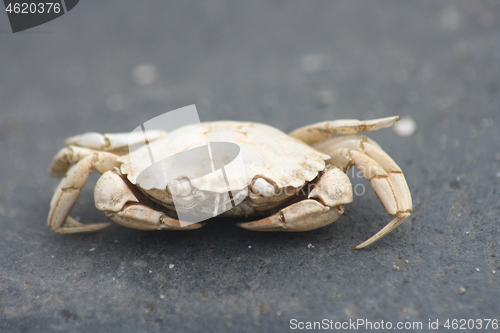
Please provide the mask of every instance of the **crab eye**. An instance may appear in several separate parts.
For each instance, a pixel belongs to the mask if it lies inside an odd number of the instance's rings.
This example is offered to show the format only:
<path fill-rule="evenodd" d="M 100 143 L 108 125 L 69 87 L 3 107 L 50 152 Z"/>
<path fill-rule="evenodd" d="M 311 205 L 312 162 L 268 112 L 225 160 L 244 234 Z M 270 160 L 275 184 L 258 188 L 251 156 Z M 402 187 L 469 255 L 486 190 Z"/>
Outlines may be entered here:
<path fill-rule="evenodd" d="M 274 186 L 264 179 L 262 178 L 257 178 L 254 182 L 251 189 L 253 193 L 259 194 L 265 197 L 269 197 L 274 195 L 275 194 L 275 190 Z"/>
<path fill-rule="evenodd" d="M 179 180 L 175 179 L 171 181 L 167 184 L 168 189 L 173 196 L 183 197 L 189 195 L 191 192 L 191 186 L 190 182 L 187 178 L 183 178 Z"/>

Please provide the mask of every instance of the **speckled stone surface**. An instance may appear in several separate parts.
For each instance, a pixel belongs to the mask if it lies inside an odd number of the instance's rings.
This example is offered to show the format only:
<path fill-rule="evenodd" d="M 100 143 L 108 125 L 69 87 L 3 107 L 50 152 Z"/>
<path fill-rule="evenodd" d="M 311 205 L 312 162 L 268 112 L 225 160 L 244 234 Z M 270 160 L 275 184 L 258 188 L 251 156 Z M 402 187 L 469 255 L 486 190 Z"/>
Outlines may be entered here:
<path fill-rule="evenodd" d="M 116 0 L 104 2 L 81 1 L 71 12 L 53 21 L 23 33 L 11 34 L 6 15 L 0 15 L 0 200 L 0 332 L 222 332 L 282 332 L 290 329 L 292 318 L 302 322 L 328 320 L 341 323 L 362 319 L 373 322 L 421 322 L 425 331 L 430 320 L 444 326 L 446 319 L 500 319 L 500 202 L 500 7 L 497 1 L 320 1 L 307 4 L 301 1 L 208 1 L 164 3 Z M 412 116 L 417 126 L 414 136 L 400 137 L 391 128 L 370 134 L 403 168 L 414 199 L 414 213 L 408 221 L 376 244 L 358 252 L 349 249 L 375 233 L 390 220 L 366 181 L 350 172 L 358 194 L 337 222 L 322 229 L 303 233 L 256 233 L 237 228 L 234 220 L 213 219 L 206 227 L 190 232 L 144 232 L 113 226 L 96 234 L 61 236 L 53 235 L 45 223 L 50 199 L 58 180 L 48 176 L 46 168 L 66 137 L 88 131 L 125 133 L 158 114 L 195 103 L 203 121 L 227 119 L 264 122 L 286 131 L 317 121 L 347 118 L 367 119 L 395 115 Z M 83 221 L 106 221 L 106 216 L 93 208 L 92 186 L 87 186 L 72 213 Z"/>

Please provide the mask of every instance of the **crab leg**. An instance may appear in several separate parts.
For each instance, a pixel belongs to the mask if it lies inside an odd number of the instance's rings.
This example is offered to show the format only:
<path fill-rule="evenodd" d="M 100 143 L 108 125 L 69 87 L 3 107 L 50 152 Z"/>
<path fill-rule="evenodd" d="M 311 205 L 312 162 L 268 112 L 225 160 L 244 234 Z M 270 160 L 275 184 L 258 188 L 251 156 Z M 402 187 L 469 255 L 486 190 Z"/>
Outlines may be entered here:
<path fill-rule="evenodd" d="M 257 221 L 237 224 L 243 228 L 258 231 L 306 231 L 316 229 L 327 225 L 337 220 L 344 211 L 344 204 L 352 202 L 352 187 L 349 179 L 344 172 L 337 168 L 328 165 L 324 173 L 315 184 L 314 188 L 310 192 L 307 199 L 300 201 L 282 209 L 275 214 L 263 219 Z"/>
<path fill-rule="evenodd" d="M 140 132 L 124 133 L 114 133 L 102 134 L 94 132 L 89 132 L 68 138 L 63 142 L 67 146 L 71 145 L 105 151 L 127 150 L 130 145 L 145 144 L 145 134 L 148 141 L 152 142 L 165 136 L 167 132 L 159 130 L 146 130 L 145 133 Z"/>
<path fill-rule="evenodd" d="M 49 171 L 52 176 L 61 176 L 65 174 L 71 165 L 76 163 L 85 157 L 93 153 L 101 151 L 113 152 L 116 155 L 121 155 L 128 152 L 129 145 L 133 146 L 145 143 L 145 135 L 147 136 L 148 142 L 152 142 L 165 136 L 166 132 L 157 130 L 148 130 L 143 133 L 122 133 L 102 134 L 94 132 L 90 132 L 68 138 L 63 142 L 67 147 L 62 148 L 54 157 Z"/>
<path fill-rule="evenodd" d="M 73 146 L 63 147 L 65 148 L 60 149 L 53 159 L 49 171 L 52 176 L 63 176 L 67 172 L 71 165 L 76 163 L 83 159 L 83 158 L 96 152 L 96 150 L 87 148 Z"/>
<path fill-rule="evenodd" d="M 51 201 L 50 209 L 47 221 L 53 232 L 57 234 L 61 234 L 96 231 L 104 228 L 113 223 L 99 223 L 85 225 L 68 216 L 88 178 L 91 171 L 95 170 L 102 173 L 120 165 L 116 160 L 117 156 L 113 154 L 104 152 L 95 152 L 84 157 L 70 169 L 66 175 L 61 181 Z"/>
<path fill-rule="evenodd" d="M 145 205 L 140 203 L 136 196 L 127 185 L 125 180 L 114 171 L 108 171 L 101 176 L 97 182 L 95 190 L 95 200 L 96 208 L 102 211 L 115 222 L 124 226 L 135 229 L 144 230 L 190 230 L 197 229 L 203 226 L 203 223 L 197 223 L 181 226 L 179 220 L 170 217 Z"/>
<path fill-rule="evenodd" d="M 371 120 L 362 121 L 354 119 L 347 119 L 332 121 L 328 121 L 312 124 L 292 131 L 289 135 L 298 139 L 310 145 L 314 144 L 321 141 L 329 138 L 337 134 L 347 135 L 348 134 L 354 134 L 373 131 L 388 127 L 401 118 L 397 115 L 392 117 L 382 118 Z"/>
<path fill-rule="evenodd" d="M 375 242 L 393 230 L 402 223 L 409 217 L 412 210 L 412 201 L 410 192 L 404 176 L 399 166 L 372 140 L 363 136 L 348 136 L 330 139 L 315 145 L 315 148 L 331 156 L 327 163 L 337 166 L 346 172 L 355 164 L 363 174 L 365 178 L 369 180 L 374 190 L 388 214 L 394 216 L 393 220 L 377 233 L 366 241 L 353 249 L 359 249 L 367 246 Z"/>

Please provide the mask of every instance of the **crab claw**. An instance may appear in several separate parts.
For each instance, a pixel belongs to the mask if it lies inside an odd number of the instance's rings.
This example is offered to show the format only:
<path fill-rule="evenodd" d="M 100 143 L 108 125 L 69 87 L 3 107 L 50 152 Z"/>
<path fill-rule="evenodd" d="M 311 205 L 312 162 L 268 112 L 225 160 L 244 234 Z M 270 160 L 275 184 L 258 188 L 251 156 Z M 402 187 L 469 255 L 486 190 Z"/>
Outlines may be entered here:
<path fill-rule="evenodd" d="M 344 211 L 344 206 L 340 205 L 333 207 L 328 207 L 313 199 L 306 199 L 284 208 L 277 213 L 261 220 L 250 222 L 237 224 L 238 226 L 248 230 L 261 231 L 287 231 L 296 232 L 312 230 L 325 226 L 337 220 Z"/>
<path fill-rule="evenodd" d="M 332 166 L 327 166 L 324 172 L 315 183 L 313 188 L 310 192 L 307 199 L 295 203 L 282 209 L 275 214 L 266 218 L 257 221 L 238 224 L 240 227 L 251 230 L 264 231 L 307 231 L 323 227 L 337 220 L 344 211 L 344 204 L 352 202 L 352 187 L 349 179 L 344 172 L 337 168 Z"/>

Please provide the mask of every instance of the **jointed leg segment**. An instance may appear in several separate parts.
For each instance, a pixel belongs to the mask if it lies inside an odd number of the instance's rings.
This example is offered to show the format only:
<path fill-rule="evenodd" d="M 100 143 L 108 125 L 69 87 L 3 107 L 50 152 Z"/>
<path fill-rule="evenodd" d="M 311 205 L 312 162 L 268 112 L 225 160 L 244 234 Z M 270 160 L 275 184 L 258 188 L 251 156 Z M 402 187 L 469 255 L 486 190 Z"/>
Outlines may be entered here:
<path fill-rule="evenodd" d="M 88 178 L 91 171 L 97 171 L 102 174 L 120 166 L 116 160 L 118 156 L 128 151 L 128 145 L 139 144 L 144 141 L 144 135 L 131 136 L 127 133 L 108 134 L 87 133 L 66 139 L 65 143 L 67 146 L 59 151 L 54 158 L 49 172 L 55 176 L 65 175 L 58 186 L 51 201 L 50 209 L 47 221 L 54 233 L 61 234 L 98 231 L 112 224 L 112 222 L 105 223 L 83 224 L 72 218 L 69 214 Z M 130 209 L 130 205 L 126 206 L 123 201 L 121 206 L 115 211 L 118 221 L 121 217 L 137 216 L 138 208 Z M 164 136 L 166 132 L 160 131 L 146 131 L 148 140 L 153 141 Z M 174 224 L 177 220 L 162 216 L 165 225 Z M 121 200 L 130 199 L 136 199 L 131 192 L 125 194 Z M 113 201 L 114 196 L 108 196 L 108 200 Z M 101 150 L 114 152 L 105 152 Z"/>
<path fill-rule="evenodd" d="M 355 134 L 372 131 L 388 127 L 401 118 L 397 116 L 382 118 L 370 120 L 362 121 L 355 119 L 347 119 L 332 121 L 327 121 L 309 125 L 292 131 L 289 135 L 298 139 L 310 145 L 314 144 L 338 134 L 343 135 Z"/>
<path fill-rule="evenodd" d="M 364 136 L 358 136 L 354 135 L 330 139 L 314 145 L 315 148 L 331 156 L 327 163 L 334 165 L 346 172 L 355 164 L 370 182 L 385 209 L 389 214 L 394 216 L 393 220 L 375 235 L 355 248 L 358 249 L 368 246 L 383 237 L 388 233 L 393 230 L 409 217 L 412 210 L 412 204 L 411 195 L 404 176 L 400 168 L 375 142 Z"/>
<path fill-rule="evenodd" d="M 116 155 L 104 152 L 93 152 L 83 158 L 70 169 L 57 188 L 51 202 L 48 218 L 48 224 L 54 233 L 62 234 L 84 232 L 97 231 L 110 225 L 112 223 L 99 223 L 85 225 L 68 216 L 88 178 L 90 173 L 94 170 L 103 173 L 120 165 L 116 161 Z"/>
<path fill-rule="evenodd" d="M 146 130 L 148 131 L 137 133 L 111 133 L 103 134 L 94 132 L 90 132 L 67 138 L 64 142 L 66 146 L 70 146 L 70 145 L 89 148 L 104 151 L 116 153 L 121 151 L 128 152 L 129 145 L 145 144 L 146 138 L 150 143 L 165 136 L 166 132 L 159 130 Z"/>

